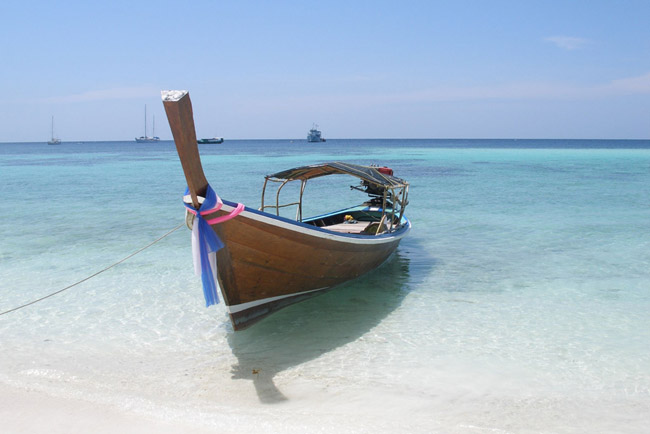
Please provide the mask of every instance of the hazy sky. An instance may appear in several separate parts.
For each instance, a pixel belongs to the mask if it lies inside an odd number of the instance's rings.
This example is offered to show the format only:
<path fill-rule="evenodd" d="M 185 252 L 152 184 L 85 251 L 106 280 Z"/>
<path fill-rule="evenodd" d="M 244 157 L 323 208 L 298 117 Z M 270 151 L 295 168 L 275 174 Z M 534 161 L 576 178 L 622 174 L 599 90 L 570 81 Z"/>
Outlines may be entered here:
<path fill-rule="evenodd" d="M 199 137 L 252 138 L 304 138 L 313 122 L 319 124 L 326 138 L 650 138 L 650 1 L 570 1 L 407 1 L 304 1 L 137 1 L 58 1 L 2 0 L 0 7 L 0 141 L 45 141 L 50 136 L 50 117 L 54 115 L 56 133 L 65 141 L 94 140 L 130 140 L 143 134 L 144 105 L 156 123 L 156 136 L 171 139 L 160 97 L 160 89 L 189 89 Z"/>

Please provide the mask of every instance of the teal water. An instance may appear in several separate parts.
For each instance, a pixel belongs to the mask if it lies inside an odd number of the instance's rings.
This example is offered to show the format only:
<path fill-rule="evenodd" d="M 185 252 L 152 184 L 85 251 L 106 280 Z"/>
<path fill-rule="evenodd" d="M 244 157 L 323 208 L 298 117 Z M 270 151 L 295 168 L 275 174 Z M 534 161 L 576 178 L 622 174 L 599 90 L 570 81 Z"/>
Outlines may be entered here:
<path fill-rule="evenodd" d="M 442 433 L 525 432 L 647 432 L 650 417 L 650 141 L 426 140 L 332 140 L 315 146 L 300 140 L 233 141 L 201 147 L 205 172 L 216 192 L 227 199 L 258 207 L 264 175 L 294 166 L 333 160 L 386 165 L 411 183 L 409 215 L 414 227 L 393 258 L 375 272 L 327 294 L 285 309 L 249 330 L 233 333 L 222 305 L 205 309 L 199 277 L 193 275 L 189 232 L 184 227 L 124 263 L 58 295 L 0 318 L 0 382 L 16 387 L 85 400 L 130 412 L 222 430 L 236 426 L 244 432 L 438 432 Z M 48 146 L 44 144 L 0 144 L 0 313 L 60 289 L 113 264 L 182 223 L 184 178 L 172 143 L 91 142 Z M 308 211 L 318 212 L 353 204 L 356 196 L 341 178 L 338 192 L 330 184 L 307 186 Z"/>

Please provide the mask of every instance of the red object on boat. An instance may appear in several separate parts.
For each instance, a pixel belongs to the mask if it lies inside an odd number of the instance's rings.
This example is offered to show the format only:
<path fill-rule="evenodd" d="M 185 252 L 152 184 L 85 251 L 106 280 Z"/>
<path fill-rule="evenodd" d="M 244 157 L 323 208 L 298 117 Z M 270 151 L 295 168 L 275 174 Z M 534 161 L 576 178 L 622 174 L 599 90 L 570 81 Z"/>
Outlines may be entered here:
<path fill-rule="evenodd" d="M 393 170 L 390 168 L 383 166 L 385 167 L 380 167 L 376 169 L 380 172 L 380 173 L 388 175 L 393 176 Z"/>

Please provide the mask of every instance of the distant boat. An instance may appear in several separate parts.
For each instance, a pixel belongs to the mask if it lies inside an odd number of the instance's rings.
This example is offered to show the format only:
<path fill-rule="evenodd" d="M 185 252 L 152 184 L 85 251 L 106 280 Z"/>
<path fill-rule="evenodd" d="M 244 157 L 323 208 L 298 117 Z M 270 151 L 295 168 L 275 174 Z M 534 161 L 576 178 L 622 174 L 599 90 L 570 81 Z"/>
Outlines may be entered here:
<path fill-rule="evenodd" d="M 141 143 L 145 143 L 156 142 L 161 141 L 159 137 L 155 136 L 155 116 L 153 116 L 153 120 L 152 137 L 147 136 L 147 121 L 146 106 L 145 104 L 144 121 L 144 126 L 145 132 L 144 136 L 138 137 L 140 138 L 135 138 L 136 142 Z"/>
<path fill-rule="evenodd" d="M 317 130 L 318 126 L 314 124 L 310 130 L 308 135 L 307 138 L 308 142 L 324 142 L 327 140 L 320 135 L 322 135 L 321 131 Z"/>
<path fill-rule="evenodd" d="M 54 134 L 54 122 L 53 117 L 52 115 L 51 128 L 51 139 L 47 142 L 49 146 L 50 145 L 57 145 L 61 144 L 61 139 L 55 137 Z"/>
<path fill-rule="evenodd" d="M 224 139 L 220 137 L 214 137 L 212 138 L 203 138 L 198 140 L 197 142 L 200 144 L 220 144 L 224 142 Z"/>

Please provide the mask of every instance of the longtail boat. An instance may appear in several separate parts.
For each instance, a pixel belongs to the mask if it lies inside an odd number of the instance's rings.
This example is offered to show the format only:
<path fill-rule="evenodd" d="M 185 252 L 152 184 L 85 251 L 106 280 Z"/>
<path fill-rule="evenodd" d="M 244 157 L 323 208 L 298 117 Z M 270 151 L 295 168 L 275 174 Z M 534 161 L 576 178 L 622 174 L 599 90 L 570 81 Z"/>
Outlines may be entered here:
<path fill-rule="evenodd" d="M 282 171 L 265 177 L 259 210 L 220 198 L 209 185 L 202 168 L 198 149 L 190 98 L 187 91 L 162 91 L 162 99 L 188 186 L 184 200 L 187 226 L 191 228 L 195 270 L 202 275 L 203 288 L 207 306 L 218 302 L 214 271 L 234 330 L 244 329 L 279 309 L 318 294 L 371 271 L 383 263 L 396 249 L 401 239 L 409 232 L 411 225 L 404 213 L 408 200 L 409 183 L 394 176 L 390 168 L 334 162 L 304 166 Z M 351 187 L 367 195 L 365 202 L 357 206 L 306 218 L 302 217 L 304 192 L 307 181 L 320 177 L 341 174 L 353 176 L 359 184 Z M 299 197 L 293 203 L 280 203 L 280 191 L 291 182 L 299 183 Z M 280 216 L 280 210 L 288 206 L 296 206 L 296 220 Z M 272 185 L 277 187 L 275 193 L 268 193 Z"/>

